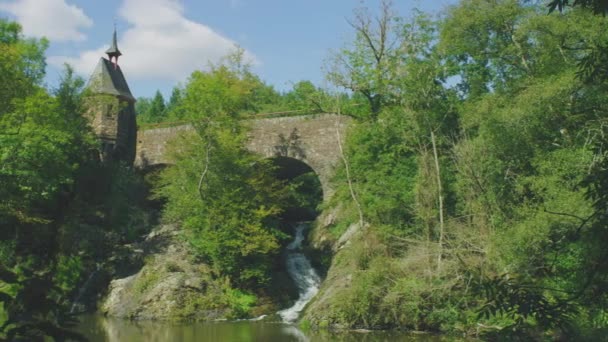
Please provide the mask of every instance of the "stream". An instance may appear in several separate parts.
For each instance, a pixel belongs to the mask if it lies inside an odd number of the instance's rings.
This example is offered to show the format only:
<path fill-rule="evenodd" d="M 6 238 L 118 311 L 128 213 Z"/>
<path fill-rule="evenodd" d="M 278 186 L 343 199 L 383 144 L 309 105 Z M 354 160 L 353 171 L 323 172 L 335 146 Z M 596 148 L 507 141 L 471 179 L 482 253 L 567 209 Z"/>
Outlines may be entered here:
<path fill-rule="evenodd" d="M 321 282 L 320 278 L 310 263 L 308 259 L 301 251 L 302 243 L 304 240 L 304 231 L 309 227 L 310 223 L 298 223 L 295 228 L 294 240 L 287 246 L 286 264 L 288 272 L 298 289 L 299 297 L 292 307 L 286 309 L 278 312 L 285 323 L 292 323 L 296 321 L 300 313 L 306 305 L 317 293 Z"/>

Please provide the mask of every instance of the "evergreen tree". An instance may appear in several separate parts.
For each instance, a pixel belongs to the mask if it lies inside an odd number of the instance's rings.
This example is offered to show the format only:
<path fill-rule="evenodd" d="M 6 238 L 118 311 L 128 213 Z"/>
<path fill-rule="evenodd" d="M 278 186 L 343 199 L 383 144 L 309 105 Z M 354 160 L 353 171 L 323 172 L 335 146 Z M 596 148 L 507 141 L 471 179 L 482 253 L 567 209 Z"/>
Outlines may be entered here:
<path fill-rule="evenodd" d="M 166 107 L 164 98 L 162 94 L 157 90 L 151 102 L 148 114 L 151 122 L 162 122 L 165 117 L 166 113 Z"/>

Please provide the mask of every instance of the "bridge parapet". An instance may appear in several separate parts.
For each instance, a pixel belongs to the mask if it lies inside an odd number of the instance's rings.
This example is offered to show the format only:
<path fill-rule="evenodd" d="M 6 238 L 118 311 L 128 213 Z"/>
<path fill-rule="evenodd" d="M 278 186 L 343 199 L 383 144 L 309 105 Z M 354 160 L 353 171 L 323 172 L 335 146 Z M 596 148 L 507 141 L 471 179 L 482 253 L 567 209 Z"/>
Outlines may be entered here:
<path fill-rule="evenodd" d="M 170 163 L 167 153 L 167 143 L 182 133 L 185 132 L 193 131 L 193 127 L 188 124 L 183 125 L 159 128 L 138 131 L 137 144 L 137 151 L 134 163 L 135 167 L 142 169 L 151 166 Z"/>
<path fill-rule="evenodd" d="M 246 120 L 246 123 L 250 126 L 248 142 L 246 148 L 267 158 L 280 157 L 294 158 L 303 162 L 310 166 L 318 176 L 323 187 L 324 199 L 328 199 L 335 192 L 329 185 L 329 181 L 337 164 L 341 159 L 338 141 L 338 137 L 344 139 L 347 128 L 352 121 L 350 117 L 333 114 L 318 114 L 314 115 L 281 117 Z M 137 155 L 135 161 L 136 167 L 143 168 L 160 164 L 170 164 L 166 151 L 167 142 L 179 134 L 194 130 L 191 125 L 176 126 L 141 130 L 138 134 Z"/>

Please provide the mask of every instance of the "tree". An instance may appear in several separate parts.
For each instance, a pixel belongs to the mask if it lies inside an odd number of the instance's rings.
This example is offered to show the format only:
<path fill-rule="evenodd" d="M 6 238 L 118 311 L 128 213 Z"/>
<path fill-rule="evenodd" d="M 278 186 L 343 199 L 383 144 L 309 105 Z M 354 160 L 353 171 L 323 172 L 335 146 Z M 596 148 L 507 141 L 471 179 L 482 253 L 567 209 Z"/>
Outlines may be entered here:
<path fill-rule="evenodd" d="M 136 102 L 135 105 L 135 109 L 137 116 L 137 121 L 140 123 L 147 123 L 149 118 L 149 114 L 151 103 L 151 102 L 150 98 L 142 97 L 138 97 Z"/>
<path fill-rule="evenodd" d="M 605 15 L 608 11 L 608 2 L 601 0 L 572 0 L 574 1 L 566 0 L 551 0 L 547 5 L 551 13 L 557 9 L 561 12 L 568 6 L 576 7 L 580 7 L 590 9 L 597 14 L 601 14 Z"/>
<path fill-rule="evenodd" d="M 182 92 L 180 88 L 176 86 L 176 87 L 173 88 L 170 99 L 168 105 L 168 109 L 170 110 L 175 107 L 178 106 L 181 101 L 182 97 Z"/>
<path fill-rule="evenodd" d="M 183 115 L 180 111 L 180 107 L 183 97 L 183 90 L 179 86 L 175 86 L 172 90 L 171 96 L 167 105 L 166 109 L 167 113 L 166 117 L 170 120 L 177 120 L 182 119 Z"/>
<path fill-rule="evenodd" d="M 152 99 L 140 97 L 136 103 L 136 112 L 138 116 L 138 121 L 141 123 L 157 123 L 166 120 L 167 114 L 167 110 L 163 96 L 158 89 Z"/>
<path fill-rule="evenodd" d="M 185 118 L 190 119 L 196 130 L 190 135 L 180 137 L 173 142 L 172 155 L 175 165 L 161 174 L 161 187 L 158 194 L 167 198 L 165 218 L 182 222 L 189 240 L 200 255 L 210 262 L 218 275 L 229 276 L 235 285 L 250 288 L 257 288 L 267 282 L 271 265 L 286 235 L 281 232 L 277 224 L 278 217 L 287 198 L 283 184 L 273 177 L 271 164 L 248 152 L 244 147 L 246 137 L 240 113 L 249 107 L 253 90 L 258 85 L 257 78 L 250 74 L 247 67 L 240 64 L 240 59 L 236 58 L 212 67 L 208 72 L 194 71 L 183 90 L 183 96 L 179 107 Z"/>
<path fill-rule="evenodd" d="M 66 66 L 59 87 L 53 91 L 53 96 L 40 86 L 44 73 L 46 41 L 23 38 L 19 25 L 0 19 L 0 76 L 2 80 L 0 95 L 0 181 L 0 246 L 2 250 L 0 261 L 0 302 L 8 320 L 0 323 L 0 333 L 9 339 L 42 339 L 45 335 L 59 340 L 78 337 L 65 330 L 68 319 L 64 301 L 66 293 L 53 286 L 52 271 L 56 270 L 57 257 L 60 253 L 59 239 L 61 222 L 79 172 L 83 164 L 89 161 L 90 151 L 96 146 L 81 110 L 82 79 L 75 77 L 71 68 Z"/>
<path fill-rule="evenodd" d="M 462 217 L 470 217 L 468 227 L 489 239 L 487 245 L 500 255 L 496 264 L 480 267 L 482 275 L 491 279 L 508 279 L 508 287 L 496 280 L 489 293 L 487 305 L 481 312 L 505 313 L 504 326 L 528 327 L 526 334 L 533 333 L 534 327 L 548 330 L 567 320 L 571 324 L 583 316 L 602 317 L 607 297 L 598 295 L 597 289 L 606 289 L 605 255 L 594 241 L 606 239 L 595 224 L 603 225 L 593 204 L 600 197 L 584 180 L 593 174 L 595 162 L 602 160 L 600 150 L 589 151 L 590 144 L 600 142 L 608 108 L 603 94 L 606 85 L 586 82 L 576 77 L 577 69 L 574 62 L 587 54 L 588 47 L 605 36 L 604 19 L 593 15 L 589 11 L 573 10 L 558 16 L 547 16 L 543 8 L 522 5 L 514 1 L 463 1 L 449 13 L 443 27 L 441 46 L 448 55 L 452 53 L 459 59 L 454 74 L 465 75 L 462 81 L 468 91 L 463 102 L 461 122 L 464 134 L 455 146 L 457 196 Z M 598 318 L 593 318 L 595 329 L 606 325 Z M 577 307 L 584 312 L 575 315 Z"/>
<path fill-rule="evenodd" d="M 330 96 L 321 89 L 316 87 L 309 81 L 301 81 L 294 84 L 292 90 L 286 93 L 284 97 L 286 104 L 290 110 L 307 110 L 323 112 L 328 112 L 329 108 Z"/>
<path fill-rule="evenodd" d="M 327 75 L 328 80 L 336 85 L 361 94 L 366 98 L 371 112 L 369 117 L 375 121 L 382 108 L 387 104 L 395 103 L 397 90 L 394 83 L 399 74 L 398 68 L 401 54 L 399 38 L 397 30 L 399 20 L 393 11 L 391 2 L 382 0 L 379 16 L 375 16 L 366 8 L 362 8 L 355 11 L 355 17 L 348 22 L 355 31 L 355 40 L 352 47 L 343 49 L 333 56 Z"/>
<path fill-rule="evenodd" d="M 159 194 L 166 198 L 165 219 L 181 222 L 185 234 L 199 256 L 208 261 L 218 276 L 229 276 L 233 285 L 249 289 L 259 289 L 268 282 L 271 268 L 286 236 L 278 227 L 278 217 L 287 199 L 286 189 L 282 183 L 274 178 L 270 161 L 261 159 L 246 151 L 241 144 L 242 135 L 224 127 L 211 125 L 202 137 L 197 134 L 186 135 L 178 138 L 172 143 L 174 165 L 162 173 Z"/>
<path fill-rule="evenodd" d="M 585 39 L 589 41 L 584 48 L 588 51 L 576 60 L 579 68 L 579 76 L 587 82 L 594 83 L 606 82 L 608 71 L 608 44 L 608 38 L 601 36 L 600 39 Z M 595 15 L 601 15 L 605 18 L 608 11 L 608 2 L 601 0 L 569 0 L 552 0 L 547 5 L 550 13 L 557 9 L 562 13 L 568 5 L 574 8 L 579 8 L 591 10 Z"/>
<path fill-rule="evenodd" d="M 31 39 L 25 39 L 21 33 L 21 28 L 19 24 L 2 19 L 0 19 L 0 105 L 0 118 L 4 119 L 3 123 L 9 126 L 0 126 L 0 132 L 6 133 L 12 132 L 20 126 L 18 124 L 23 118 L 14 115 L 10 118 L 1 118 L 6 114 L 12 111 L 14 105 L 13 100 L 31 94 L 40 84 L 45 74 L 45 66 L 44 53 L 49 43 L 44 39 L 39 40 Z"/>
<path fill-rule="evenodd" d="M 492 329 L 484 324 L 515 329 L 522 339 L 540 339 L 548 330 L 574 340 L 595 328 L 599 337 L 605 335 L 608 279 L 608 254 L 602 244 L 607 239 L 606 218 L 606 118 L 608 111 L 605 82 L 588 82 L 577 77 L 576 61 L 583 59 L 597 42 L 606 41 L 605 19 L 585 10 L 564 11 L 563 15 L 547 15 L 546 9 L 512 0 L 464 0 L 451 7 L 437 23 L 420 17 L 400 27 L 402 50 L 393 79 L 392 103 L 385 103 L 374 122 L 360 122 L 351 129 L 346 144 L 352 187 L 360 200 L 367 226 L 360 241 L 351 238 L 351 249 L 340 256 L 360 257 L 358 268 L 349 269 L 350 285 L 331 305 L 334 312 L 340 312 L 339 323 L 372 325 L 391 315 L 382 310 L 390 306 L 397 314 L 390 323 L 429 327 L 435 324 L 461 324 L 473 328 L 466 314 L 477 312 L 476 329 Z M 349 207 L 343 211 L 349 224 L 357 221 L 353 203 L 348 203 L 349 193 L 344 169 L 338 171 L 335 203 Z M 399 300 L 382 304 L 386 298 L 407 298 L 408 306 L 400 306 Z M 478 278 L 486 293 L 470 291 Z M 436 320 L 429 318 L 440 311 L 442 317 Z M 578 324 L 579 332 L 567 329 Z M 439 261 L 442 267 L 430 268 Z"/>
<path fill-rule="evenodd" d="M 53 203 L 57 198 L 73 181 L 74 171 L 78 166 L 78 162 L 86 153 L 81 152 L 88 147 L 80 143 L 87 131 L 83 126 L 83 118 L 77 114 L 79 93 L 83 81 L 73 78 L 72 70 L 68 67 L 54 99 L 37 85 L 45 71 L 40 69 L 45 65 L 43 54 L 46 43 L 22 39 L 18 26 L 1 21 L 3 37 L 7 35 L 12 39 L 1 38 L 0 49 L 10 52 L 25 49 L 23 54 L 16 54 L 7 66 L 2 59 L 1 69 L 10 71 L 2 74 L 3 77 L 13 76 L 17 79 L 5 79 L 3 84 L 13 84 L 24 92 L 16 93 L 1 93 L 7 106 L 3 106 L 4 113 L 0 118 L 0 182 L 0 194 L 4 199 L 0 209 L 0 215 L 4 218 L 0 224 L 8 224 L 7 231 L 14 231 L 13 222 L 43 222 L 47 213 L 40 209 Z M 8 56 L 2 53 L 0 58 Z"/>
<path fill-rule="evenodd" d="M 164 98 L 162 94 L 157 90 L 151 102 L 148 115 L 151 122 L 162 122 L 166 114 L 166 107 Z"/>
<path fill-rule="evenodd" d="M 531 72 L 533 62 L 528 55 L 528 46 L 532 41 L 525 30 L 517 30 L 530 15 L 534 14 L 534 8 L 521 6 L 517 0 L 496 1 L 482 0 L 464 0 L 451 10 L 442 24 L 440 49 L 450 56 L 448 61 L 457 67 L 452 70 L 462 76 L 462 81 L 459 86 L 461 93 L 465 96 L 477 97 L 492 91 L 502 91 L 506 85 Z"/>

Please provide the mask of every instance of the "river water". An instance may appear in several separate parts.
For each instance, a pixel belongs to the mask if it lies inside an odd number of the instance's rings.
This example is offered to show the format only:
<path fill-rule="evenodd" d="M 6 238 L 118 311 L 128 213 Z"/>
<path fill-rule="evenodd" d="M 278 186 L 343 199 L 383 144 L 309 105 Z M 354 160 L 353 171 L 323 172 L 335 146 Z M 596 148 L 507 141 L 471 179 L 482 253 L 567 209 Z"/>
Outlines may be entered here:
<path fill-rule="evenodd" d="M 82 333 L 92 342 L 99 342 L 103 341 L 116 342 L 193 342 L 197 341 L 210 342 L 304 342 L 330 341 L 347 342 L 394 342 L 407 341 L 422 342 L 455 341 L 447 337 L 423 334 L 411 334 L 403 332 L 393 331 L 353 332 L 311 331 L 305 332 L 290 324 L 247 321 L 202 323 L 177 323 L 150 321 L 133 321 L 111 318 L 95 315 L 81 316 L 81 322 L 77 330 Z"/>

